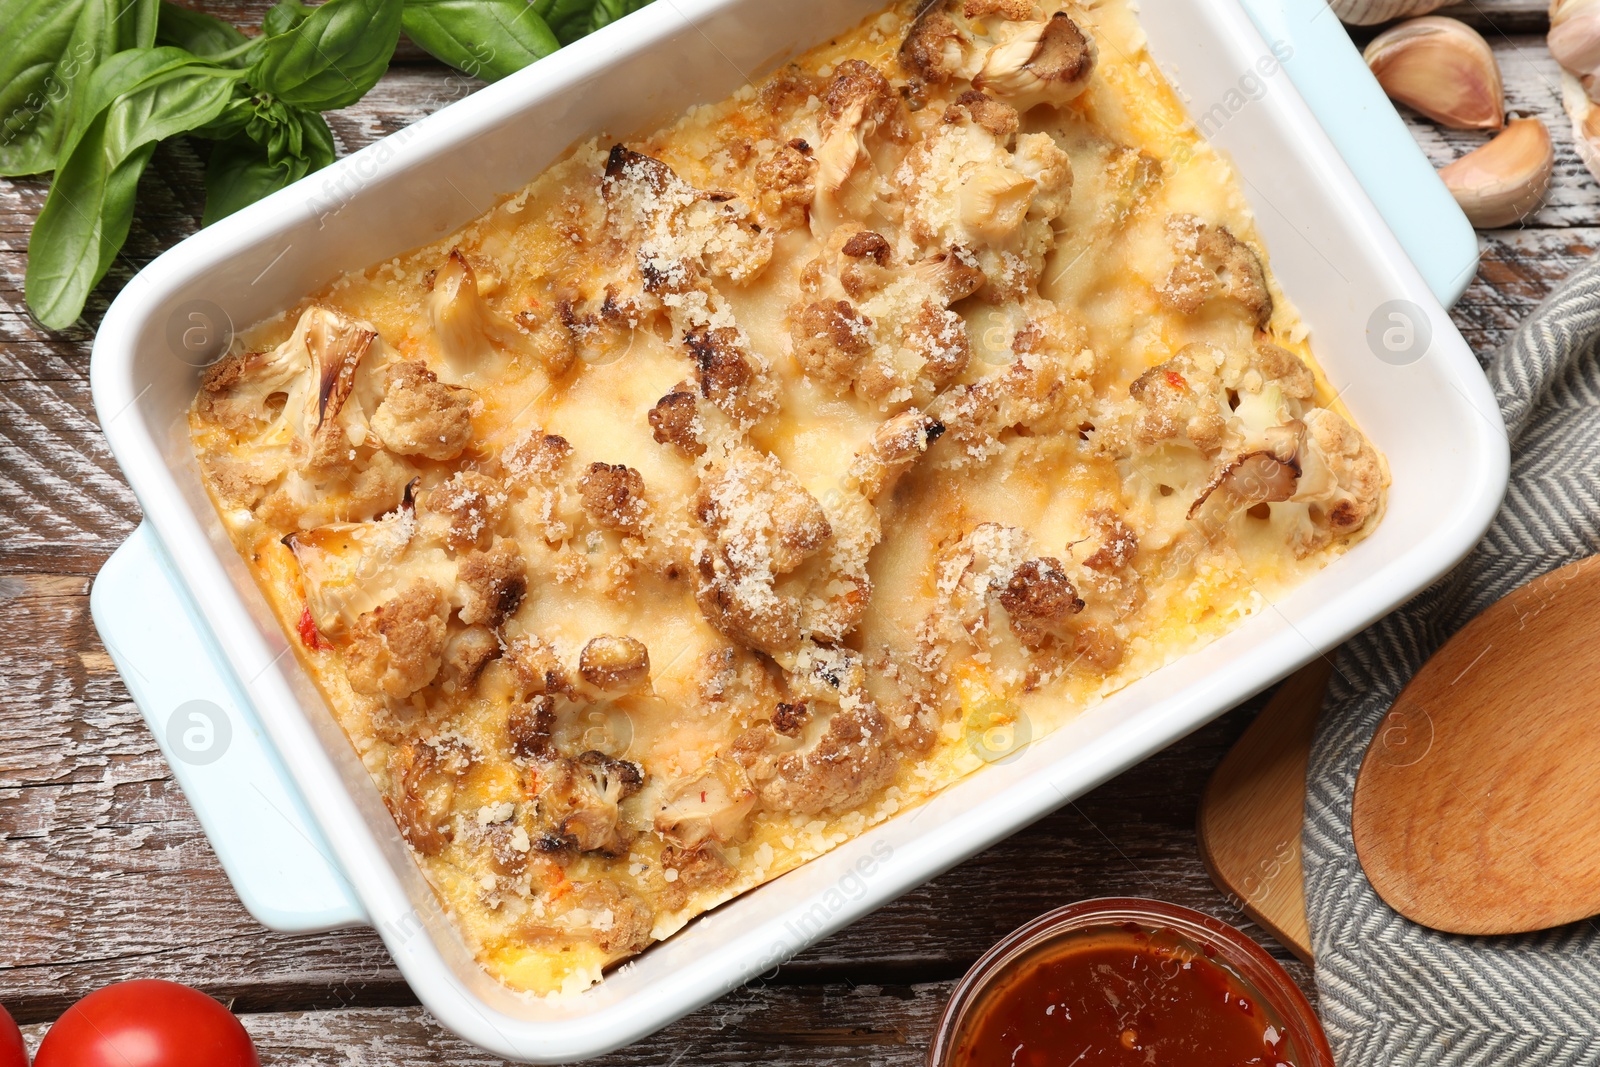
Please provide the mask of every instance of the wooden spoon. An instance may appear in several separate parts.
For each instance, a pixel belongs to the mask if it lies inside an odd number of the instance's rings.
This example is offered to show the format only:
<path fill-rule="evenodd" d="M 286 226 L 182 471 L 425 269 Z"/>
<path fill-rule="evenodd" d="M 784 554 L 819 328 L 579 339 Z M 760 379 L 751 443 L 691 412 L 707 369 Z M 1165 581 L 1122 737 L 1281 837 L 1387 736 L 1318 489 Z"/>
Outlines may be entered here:
<path fill-rule="evenodd" d="M 1368 878 L 1381 897 L 1402 915 L 1428 927 L 1461 934 L 1508 934 L 1548 929 L 1600 913 L 1600 694 L 1596 694 L 1596 672 L 1600 670 L 1600 564 L 1594 556 L 1537 579 L 1488 608 L 1445 644 L 1403 690 L 1368 748 L 1356 785 L 1353 815 L 1354 843 Z"/>
<path fill-rule="evenodd" d="M 1255 921 L 1304 962 L 1312 963 L 1302 872 L 1301 839 L 1307 766 L 1316 721 L 1331 671 L 1331 661 L 1320 658 L 1287 679 L 1219 765 L 1202 796 L 1197 827 L 1201 856 L 1214 883 Z"/>

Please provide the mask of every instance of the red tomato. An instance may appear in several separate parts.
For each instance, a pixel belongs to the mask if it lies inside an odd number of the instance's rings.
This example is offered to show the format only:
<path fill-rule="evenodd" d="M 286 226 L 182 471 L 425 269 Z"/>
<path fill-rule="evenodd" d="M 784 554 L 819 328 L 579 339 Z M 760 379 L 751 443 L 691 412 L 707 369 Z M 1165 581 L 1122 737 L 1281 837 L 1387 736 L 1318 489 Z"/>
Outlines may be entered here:
<path fill-rule="evenodd" d="M 28 1056 L 19 1028 L 5 1008 L 0 1007 L 0 1067 L 28 1067 Z"/>
<path fill-rule="evenodd" d="M 188 987 L 167 981 L 139 980 L 115 984 L 88 995 L 76 1003 L 51 1027 L 39 1048 L 34 1067 L 259 1067 L 259 1060 L 249 1036 L 235 1017 L 215 999 Z"/>

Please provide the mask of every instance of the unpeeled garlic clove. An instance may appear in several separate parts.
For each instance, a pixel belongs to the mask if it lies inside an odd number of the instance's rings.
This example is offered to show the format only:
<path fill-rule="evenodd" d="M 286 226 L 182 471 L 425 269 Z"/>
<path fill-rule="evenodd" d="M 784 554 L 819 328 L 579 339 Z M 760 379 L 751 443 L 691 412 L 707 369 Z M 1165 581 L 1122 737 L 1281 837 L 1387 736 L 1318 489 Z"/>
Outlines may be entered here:
<path fill-rule="evenodd" d="M 1382 33 L 1368 45 L 1363 57 L 1387 95 L 1444 125 L 1461 129 L 1501 129 L 1504 125 L 1504 98 L 1501 74 L 1492 49 L 1479 33 L 1455 19 L 1433 16 L 1409 20 Z"/>
<path fill-rule="evenodd" d="M 1596 105 L 1581 83 L 1570 73 L 1562 72 L 1562 91 L 1563 105 L 1572 124 L 1574 145 L 1578 155 L 1590 173 L 1600 182 L 1600 105 Z"/>
<path fill-rule="evenodd" d="M 1554 163 L 1553 148 L 1548 130 L 1538 119 L 1514 119 L 1491 141 L 1441 169 L 1439 175 L 1476 228 L 1489 229 L 1513 225 L 1538 209 L 1549 189 Z"/>
<path fill-rule="evenodd" d="M 1600 0 L 1553 0 L 1550 9 L 1550 27 L 1548 42 L 1551 53 L 1561 66 L 1580 80 L 1592 95 L 1595 89 L 1596 75 L 1600 73 Z"/>
<path fill-rule="evenodd" d="M 1329 6 L 1342 22 L 1352 25 L 1370 25 L 1389 21 L 1394 19 L 1426 14 L 1446 4 L 1451 0 L 1329 0 Z"/>

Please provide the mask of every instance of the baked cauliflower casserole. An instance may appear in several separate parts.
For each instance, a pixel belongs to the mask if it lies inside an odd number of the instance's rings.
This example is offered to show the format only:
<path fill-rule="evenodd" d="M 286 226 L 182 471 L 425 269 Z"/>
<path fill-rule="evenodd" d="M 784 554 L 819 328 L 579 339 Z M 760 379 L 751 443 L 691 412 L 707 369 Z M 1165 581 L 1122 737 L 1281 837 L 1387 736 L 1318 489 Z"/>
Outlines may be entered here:
<path fill-rule="evenodd" d="M 643 138 L 581 144 L 520 192 L 447 239 L 344 278 L 246 334 L 204 376 L 191 415 L 193 447 L 226 527 L 372 777 L 430 884 L 484 967 L 514 990 L 571 993 L 700 914 L 907 809 L 1256 612 L 1373 527 L 1384 503 L 1385 466 L 1318 376 L 1302 325 L 1274 282 L 1234 172 L 1203 140 L 1149 56 L 1137 20 L 1124 1 L 953 0 L 890 9 L 763 80 Z"/>

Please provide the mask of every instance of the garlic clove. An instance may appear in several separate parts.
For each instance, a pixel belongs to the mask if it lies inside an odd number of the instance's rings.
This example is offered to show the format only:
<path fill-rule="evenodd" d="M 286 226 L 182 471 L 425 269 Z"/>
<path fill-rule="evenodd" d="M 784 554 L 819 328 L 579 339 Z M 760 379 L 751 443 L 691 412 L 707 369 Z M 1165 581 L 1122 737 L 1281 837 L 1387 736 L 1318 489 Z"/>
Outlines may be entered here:
<path fill-rule="evenodd" d="M 1370 25 L 1389 21 L 1394 19 L 1426 14 L 1446 4 L 1451 0 L 1329 0 L 1329 6 L 1342 22 L 1352 25 Z"/>
<path fill-rule="evenodd" d="M 1489 229 L 1513 225 L 1530 215 L 1540 206 L 1549 190 L 1554 162 L 1553 148 L 1548 130 L 1538 119 L 1514 119 L 1491 141 L 1441 169 L 1439 175 L 1476 228 Z"/>
<path fill-rule="evenodd" d="M 1571 73 L 1562 72 L 1562 95 L 1564 107 L 1572 124 L 1574 148 L 1589 172 L 1600 182 L 1600 109 L 1585 90 L 1584 86 Z"/>
<path fill-rule="evenodd" d="M 1492 49 L 1479 33 L 1455 19 L 1433 16 L 1409 20 L 1382 33 L 1368 45 L 1363 56 L 1386 93 L 1393 99 L 1444 125 L 1461 129 L 1501 129 L 1504 124 L 1504 98 L 1501 74 Z"/>
<path fill-rule="evenodd" d="M 1551 53 L 1561 66 L 1576 77 L 1593 96 L 1596 78 L 1600 71 L 1600 0 L 1555 0 L 1551 5 L 1548 43 Z"/>

